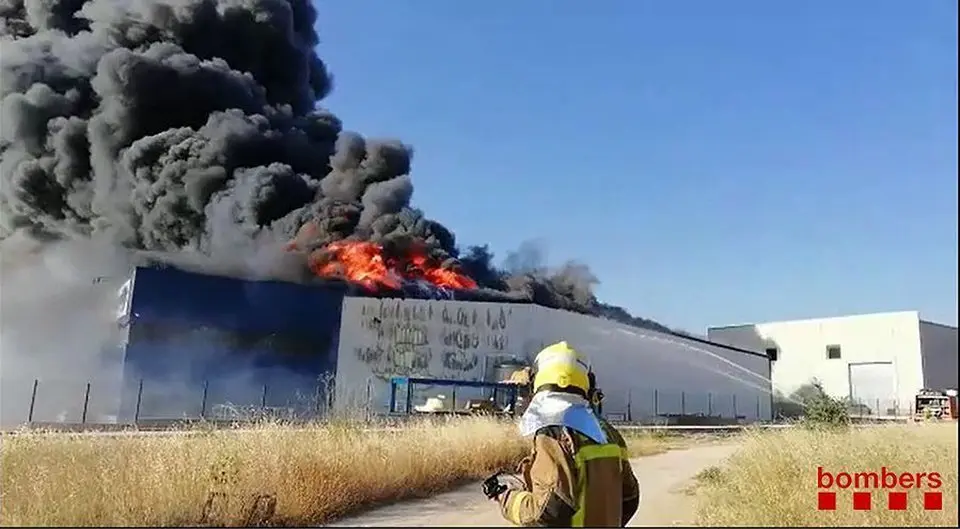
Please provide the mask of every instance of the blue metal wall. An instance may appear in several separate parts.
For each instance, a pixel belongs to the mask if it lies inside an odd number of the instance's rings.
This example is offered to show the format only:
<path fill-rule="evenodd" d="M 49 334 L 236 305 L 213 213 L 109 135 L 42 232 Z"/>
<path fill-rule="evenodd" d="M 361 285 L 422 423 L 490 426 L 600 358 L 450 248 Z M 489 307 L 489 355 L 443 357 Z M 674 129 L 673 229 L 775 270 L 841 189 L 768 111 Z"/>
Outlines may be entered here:
<path fill-rule="evenodd" d="M 124 373 L 125 384 L 121 415 L 126 421 L 134 417 L 139 399 L 139 418 L 195 417 L 204 412 L 209 416 L 218 404 L 259 405 L 265 396 L 266 406 L 294 408 L 301 414 L 321 407 L 316 398 L 324 391 L 324 382 L 335 376 L 340 320 L 344 291 L 334 286 L 310 286 L 271 281 L 250 281 L 192 273 L 166 267 L 136 269 L 133 279 Z"/>

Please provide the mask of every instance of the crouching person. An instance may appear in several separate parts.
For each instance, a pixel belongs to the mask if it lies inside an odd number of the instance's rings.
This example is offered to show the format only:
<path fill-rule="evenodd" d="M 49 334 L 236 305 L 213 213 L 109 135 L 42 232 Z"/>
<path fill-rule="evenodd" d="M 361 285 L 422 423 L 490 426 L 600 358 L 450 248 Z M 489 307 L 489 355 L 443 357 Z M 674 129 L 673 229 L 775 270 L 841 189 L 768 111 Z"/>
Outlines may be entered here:
<path fill-rule="evenodd" d="M 618 433 L 598 418 L 590 405 L 591 388 L 588 366 L 583 358 L 564 341 L 543 349 L 536 358 L 532 398 L 520 421 L 521 435 L 534 438 L 532 452 L 518 468 L 523 477 L 524 489 L 508 489 L 497 497 L 504 518 L 519 526 L 572 527 L 623 527 L 636 512 L 639 502 L 639 488 L 629 463 L 626 444 Z"/>

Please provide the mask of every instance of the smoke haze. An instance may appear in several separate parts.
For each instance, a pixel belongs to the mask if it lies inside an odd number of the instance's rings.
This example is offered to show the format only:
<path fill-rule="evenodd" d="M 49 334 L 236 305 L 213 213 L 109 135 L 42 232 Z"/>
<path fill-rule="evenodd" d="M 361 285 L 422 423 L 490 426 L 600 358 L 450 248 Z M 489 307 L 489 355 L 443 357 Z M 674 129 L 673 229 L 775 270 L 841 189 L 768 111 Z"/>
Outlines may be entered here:
<path fill-rule="evenodd" d="M 35 417 L 80 421 L 85 385 L 89 381 L 94 386 L 87 415 L 102 421 L 115 414 L 122 362 L 118 341 L 115 311 L 117 307 L 116 288 L 105 288 L 96 281 L 101 275 L 122 274 L 129 265 L 123 254 L 108 246 L 76 242 L 64 242 L 40 246 L 23 239 L 13 238 L 0 242 L 0 397 L 0 422 L 5 425 L 23 422 L 28 418 L 34 378 L 42 379 L 34 409 Z"/>
<path fill-rule="evenodd" d="M 621 309 L 598 304 L 591 291 L 597 279 L 582 265 L 573 264 L 554 271 L 526 269 L 512 274 L 498 270 L 485 246 L 471 248 L 461 257 L 452 231 L 412 207 L 411 148 L 397 140 L 372 140 L 343 129 L 340 119 L 318 105 L 333 87 L 331 76 L 317 53 L 316 13 L 309 0 L 0 0 L 0 242 L 4 258 L 2 292 L 2 369 L 5 380 L 35 370 L 79 374 L 96 371 L 110 325 L 102 326 L 100 305 L 111 319 L 115 289 L 97 293 L 92 278 L 131 266 L 130 251 L 203 270 L 305 281 L 305 256 L 284 254 L 282 245 L 299 234 L 313 249 L 341 239 L 371 240 L 390 248 L 421 240 L 432 257 L 449 267 L 463 267 L 485 288 L 553 307 L 632 318 Z M 309 221 L 309 234 L 300 232 Z"/>

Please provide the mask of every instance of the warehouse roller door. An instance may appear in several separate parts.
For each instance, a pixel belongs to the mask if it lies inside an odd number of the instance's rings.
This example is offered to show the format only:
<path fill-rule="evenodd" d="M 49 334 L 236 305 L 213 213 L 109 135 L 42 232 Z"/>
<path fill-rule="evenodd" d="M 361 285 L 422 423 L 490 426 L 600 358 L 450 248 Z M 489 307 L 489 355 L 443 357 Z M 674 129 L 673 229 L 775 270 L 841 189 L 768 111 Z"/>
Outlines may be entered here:
<path fill-rule="evenodd" d="M 896 407 L 897 386 L 894 368 L 892 362 L 878 362 L 874 363 L 853 363 L 849 364 L 850 397 L 863 413 L 873 415 L 887 415 L 888 410 Z M 858 413 L 856 406 L 852 412 Z"/>

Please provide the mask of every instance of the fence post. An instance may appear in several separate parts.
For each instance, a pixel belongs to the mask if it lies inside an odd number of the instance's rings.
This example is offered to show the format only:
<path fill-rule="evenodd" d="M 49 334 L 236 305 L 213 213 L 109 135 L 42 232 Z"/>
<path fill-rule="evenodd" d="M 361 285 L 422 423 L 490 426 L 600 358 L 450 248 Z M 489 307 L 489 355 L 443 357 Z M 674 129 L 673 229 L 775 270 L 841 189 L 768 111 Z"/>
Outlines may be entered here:
<path fill-rule="evenodd" d="M 397 388 L 396 384 L 391 383 L 390 387 L 389 404 L 389 413 L 393 414 L 397 411 L 396 409 L 397 401 L 396 403 L 397 392 Z"/>
<path fill-rule="evenodd" d="M 200 418 L 205 418 L 206 407 L 207 403 L 209 381 L 205 380 L 203 384 L 202 397 L 201 403 Z"/>
<path fill-rule="evenodd" d="M 262 409 L 266 407 L 267 395 L 267 388 L 268 388 L 267 384 L 264 384 L 262 390 L 261 399 L 260 403 Z"/>
<path fill-rule="evenodd" d="M 368 378 L 366 382 L 366 396 L 364 410 L 364 416 L 367 421 L 370 421 L 373 417 L 374 412 L 373 407 L 372 379 Z M 391 403 L 391 412 L 392 410 L 393 403 Z M 494 390 L 494 397 L 496 397 L 496 393 Z"/>
<path fill-rule="evenodd" d="M 314 413 L 315 418 L 321 416 L 321 409 L 323 398 L 323 386 L 322 382 L 318 380 L 317 382 L 315 394 Z"/>
<path fill-rule="evenodd" d="M 407 381 L 405 385 L 406 393 L 404 413 L 409 414 L 411 413 L 412 407 L 413 389 L 413 385 L 411 382 Z"/>
<path fill-rule="evenodd" d="M 659 394 L 657 389 L 654 389 L 654 416 L 657 417 L 659 416 Z"/>
<path fill-rule="evenodd" d="M 628 389 L 627 415 L 627 420 L 628 422 L 632 422 L 632 389 Z"/>
<path fill-rule="evenodd" d="M 32 423 L 35 407 L 35 403 L 38 389 L 39 379 L 35 379 L 33 385 L 32 390 L 32 394 L 29 407 L 28 414 L 28 423 Z"/>
<path fill-rule="evenodd" d="M 139 381 L 138 390 L 135 409 L 134 422 L 135 425 L 138 424 L 140 415 L 142 399 L 143 388 L 144 382 L 142 378 Z"/>
<path fill-rule="evenodd" d="M 91 383 L 89 381 L 86 385 L 85 392 L 83 407 L 82 411 L 81 424 L 85 424 L 87 416 L 89 399 L 91 387 Z"/>
<path fill-rule="evenodd" d="M 712 418 L 712 393 L 708 392 L 707 394 L 708 406 L 708 416 Z"/>
<path fill-rule="evenodd" d="M 686 415 L 686 402 L 685 391 L 681 391 L 681 415 L 684 416 Z"/>
<path fill-rule="evenodd" d="M 324 407 L 325 405 L 325 413 L 329 415 L 333 407 L 336 391 L 336 379 L 332 377 L 328 377 L 328 381 L 324 384 L 325 392 Z"/>

